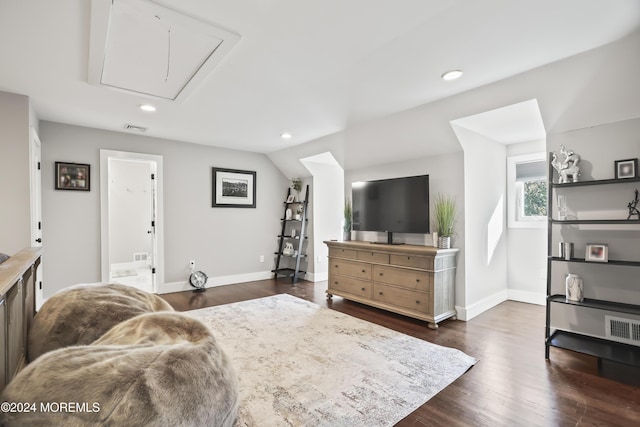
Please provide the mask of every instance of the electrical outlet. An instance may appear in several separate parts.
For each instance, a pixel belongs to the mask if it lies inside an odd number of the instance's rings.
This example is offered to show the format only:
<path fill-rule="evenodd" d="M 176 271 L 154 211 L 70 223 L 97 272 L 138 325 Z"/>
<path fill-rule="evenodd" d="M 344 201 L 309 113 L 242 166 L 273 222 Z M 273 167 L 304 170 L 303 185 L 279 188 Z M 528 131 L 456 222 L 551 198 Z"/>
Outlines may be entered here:
<path fill-rule="evenodd" d="M 260 263 L 264 263 L 265 261 L 264 255 L 260 255 L 259 257 L 259 261 Z"/>
<path fill-rule="evenodd" d="M 195 269 L 195 260 L 191 260 L 190 259 L 189 264 L 190 269 Z"/>
<path fill-rule="evenodd" d="M 320 255 L 319 254 L 316 258 L 316 262 L 319 263 L 323 262 L 322 261 L 322 256 Z"/>

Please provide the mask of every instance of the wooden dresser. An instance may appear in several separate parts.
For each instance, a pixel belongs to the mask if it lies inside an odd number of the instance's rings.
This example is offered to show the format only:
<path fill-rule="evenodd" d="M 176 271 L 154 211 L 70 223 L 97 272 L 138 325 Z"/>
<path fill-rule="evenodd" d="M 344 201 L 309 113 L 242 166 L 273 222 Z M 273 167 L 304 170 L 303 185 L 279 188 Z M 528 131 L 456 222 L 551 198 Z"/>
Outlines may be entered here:
<path fill-rule="evenodd" d="M 329 282 L 327 292 L 327 298 L 337 295 L 347 299 L 426 321 L 430 329 L 437 329 L 439 321 L 456 316 L 455 305 L 455 281 L 456 257 L 459 249 L 440 249 L 426 246 L 374 244 L 369 242 L 355 241 L 340 242 L 334 241 L 324 241 L 329 249 Z"/>

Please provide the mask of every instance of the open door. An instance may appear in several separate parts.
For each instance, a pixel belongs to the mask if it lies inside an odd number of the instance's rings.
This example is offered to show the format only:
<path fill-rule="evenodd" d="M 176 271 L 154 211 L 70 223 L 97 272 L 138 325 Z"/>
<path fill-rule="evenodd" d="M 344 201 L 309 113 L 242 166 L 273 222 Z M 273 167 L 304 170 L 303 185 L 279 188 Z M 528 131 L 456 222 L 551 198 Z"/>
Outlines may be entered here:
<path fill-rule="evenodd" d="M 162 156 L 104 150 L 101 150 L 102 228 L 102 281 L 106 283 L 117 283 L 132 286 L 148 292 L 156 292 L 162 276 L 161 221 L 159 197 L 160 191 Z"/>

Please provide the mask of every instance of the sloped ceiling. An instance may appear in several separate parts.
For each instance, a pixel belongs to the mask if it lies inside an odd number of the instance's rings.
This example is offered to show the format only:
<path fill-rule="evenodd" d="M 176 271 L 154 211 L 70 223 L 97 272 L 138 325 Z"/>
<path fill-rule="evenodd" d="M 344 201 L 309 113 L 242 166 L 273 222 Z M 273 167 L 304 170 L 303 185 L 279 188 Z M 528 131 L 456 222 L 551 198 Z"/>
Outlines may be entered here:
<path fill-rule="evenodd" d="M 28 95 L 40 119 L 124 132 L 125 122 L 148 128 L 146 135 L 243 150 L 269 153 L 339 132 L 357 125 L 473 89 L 620 39 L 640 27 L 640 2 L 633 0 L 524 0 L 446 0 L 322 0 L 299 1 L 295 0 L 167 0 L 153 2 L 195 19 L 228 29 L 241 39 L 186 99 L 175 101 L 157 99 L 89 84 L 89 44 L 91 28 L 91 2 L 84 0 L 35 0 L 0 2 L 0 59 L 0 90 Z M 454 67 L 464 70 L 463 78 L 450 83 L 440 80 L 441 73 Z M 159 110 L 151 115 L 138 110 L 139 104 L 153 102 Z M 294 135 L 289 141 L 279 138 L 284 131 Z M 104 5 L 112 0 L 93 0 Z"/>

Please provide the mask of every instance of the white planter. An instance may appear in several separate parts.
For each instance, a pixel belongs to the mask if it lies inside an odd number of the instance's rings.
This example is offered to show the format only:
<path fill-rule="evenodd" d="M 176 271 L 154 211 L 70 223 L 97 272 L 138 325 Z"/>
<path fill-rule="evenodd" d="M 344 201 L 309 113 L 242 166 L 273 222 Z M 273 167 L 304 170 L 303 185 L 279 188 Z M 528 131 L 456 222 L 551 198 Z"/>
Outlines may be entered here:
<path fill-rule="evenodd" d="M 565 282 L 566 282 L 566 297 L 567 301 L 582 302 L 584 298 L 583 280 L 579 275 L 575 274 L 567 274 Z"/>

